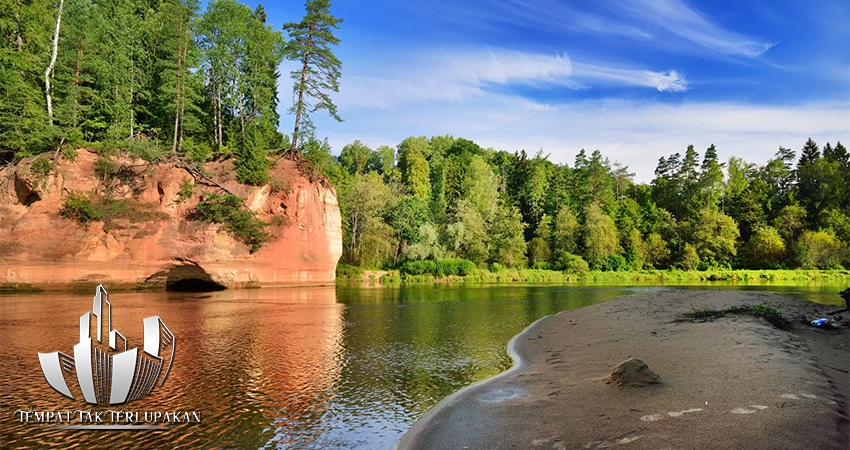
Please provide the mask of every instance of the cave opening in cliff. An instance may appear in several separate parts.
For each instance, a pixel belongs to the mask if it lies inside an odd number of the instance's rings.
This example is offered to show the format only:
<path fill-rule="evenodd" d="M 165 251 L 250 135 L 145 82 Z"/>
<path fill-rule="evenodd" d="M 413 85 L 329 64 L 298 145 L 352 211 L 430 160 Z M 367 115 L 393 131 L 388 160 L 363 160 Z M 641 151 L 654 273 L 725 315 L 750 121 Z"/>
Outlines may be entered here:
<path fill-rule="evenodd" d="M 184 261 L 180 261 L 179 264 L 167 267 L 151 276 L 148 281 L 164 284 L 167 291 L 190 292 L 208 292 L 226 290 L 225 286 L 213 280 L 212 276 L 197 263 Z"/>
<path fill-rule="evenodd" d="M 166 285 L 166 291 L 185 292 L 202 292 L 221 291 L 226 289 L 225 287 L 211 280 L 208 280 L 196 278 L 183 278 L 185 279 L 180 279 Z"/>

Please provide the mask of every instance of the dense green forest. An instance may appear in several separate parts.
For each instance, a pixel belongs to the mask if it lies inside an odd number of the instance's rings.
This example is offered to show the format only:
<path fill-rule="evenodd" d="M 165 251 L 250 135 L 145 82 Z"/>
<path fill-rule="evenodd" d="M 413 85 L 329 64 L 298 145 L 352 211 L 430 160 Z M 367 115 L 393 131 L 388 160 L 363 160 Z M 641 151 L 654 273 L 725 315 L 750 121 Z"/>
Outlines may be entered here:
<path fill-rule="evenodd" d="M 437 268 L 438 264 L 463 265 L 446 259 L 459 258 L 487 268 L 522 267 L 578 271 L 590 269 L 615 271 L 660 268 L 702 269 L 717 268 L 850 268 L 850 157 L 841 142 L 821 148 L 810 138 L 797 158 L 794 151 L 782 147 L 763 167 L 735 157 L 721 162 L 713 144 L 701 155 L 690 145 L 684 153 L 660 158 L 651 184 L 636 184 L 627 168 L 609 161 L 600 151 L 578 153 L 572 166 L 552 163 L 542 152 L 530 158 L 525 151 L 513 153 L 482 148 L 469 140 L 437 136 L 407 138 L 394 149 L 385 145 L 373 150 L 358 141 L 344 146 L 336 164 L 329 160 L 324 170 L 338 188 L 345 227 L 343 263 L 365 267 L 398 267 L 410 274 L 459 271 Z"/>
<path fill-rule="evenodd" d="M 331 14 L 329 0 L 307 0 L 303 17 L 297 22 L 282 23 L 278 30 L 268 22 L 262 3 L 255 9 L 234 0 L 214 0 L 201 12 L 198 0 L 0 0 L 0 161 L 8 163 L 28 156 L 86 145 L 103 151 L 127 150 L 151 162 L 170 154 L 201 163 L 212 158 L 235 157 L 240 182 L 260 185 L 267 181 L 268 156 L 277 150 L 292 153 L 323 144 L 314 137 L 310 114 L 323 108 L 339 120 L 330 94 L 337 92 L 341 65 L 330 49 L 340 41 L 332 34 L 342 21 Z M 278 112 L 279 66 L 286 59 L 296 62 L 299 68 L 292 73 L 293 101 L 290 111 L 295 117 L 293 139 L 278 131 L 280 119 Z"/>
<path fill-rule="evenodd" d="M 397 146 L 372 149 L 358 141 L 346 145 L 335 158 L 327 141 L 319 138 L 309 116 L 320 109 L 341 121 L 331 95 L 339 90 L 341 63 L 330 50 L 340 42 L 333 34 L 343 21 L 331 15 L 329 0 L 307 0 L 303 17 L 297 22 L 269 25 L 262 4 L 253 9 L 234 0 L 213 0 L 203 12 L 196 0 L 0 0 L 0 162 L 9 163 L 44 153 L 60 157 L 83 145 L 97 149 L 105 161 L 117 150 L 129 151 L 152 163 L 167 156 L 201 164 L 211 159 L 234 158 L 239 182 L 256 185 L 267 184 L 270 157 L 281 154 L 298 160 L 311 178 L 325 177 L 337 188 L 344 226 L 344 264 L 369 268 L 401 268 L 409 274 L 467 271 L 471 268 L 528 267 L 575 271 L 591 269 L 616 271 L 658 268 L 850 268 L 850 160 L 842 143 L 819 145 L 810 139 L 799 153 L 782 147 L 763 167 L 734 157 L 721 161 L 713 144 L 700 155 L 694 147 L 660 159 L 651 184 L 637 184 L 627 167 L 611 162 L 599 151 L 579 152 L 572 165 L 551 163 L 546 156 L 481 148 L 472 141 L 445 136 L 407 138 Z M 281 64 L 286 59 L 298 64 L 291 74 L 293 133 L 284 135 L 278 109 Z M 39 170 L 51 169 L 42 159 Z"/>

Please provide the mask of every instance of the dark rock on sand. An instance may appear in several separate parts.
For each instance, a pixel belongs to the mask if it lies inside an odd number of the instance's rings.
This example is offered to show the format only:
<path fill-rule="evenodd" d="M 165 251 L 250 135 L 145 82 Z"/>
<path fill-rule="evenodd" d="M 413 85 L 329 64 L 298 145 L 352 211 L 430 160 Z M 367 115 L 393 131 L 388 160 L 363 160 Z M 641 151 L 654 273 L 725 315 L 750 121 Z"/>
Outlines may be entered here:
<path fill-rule="evenodd" d="M 615 367 L 609 377 L 610 381 L 620 386 L 628 386 L 639 387 L 661 383 L 660 378 L 656 373 L 651 370 L 645 362 L 637 358 L 631 358 L 622 362 Z"/>

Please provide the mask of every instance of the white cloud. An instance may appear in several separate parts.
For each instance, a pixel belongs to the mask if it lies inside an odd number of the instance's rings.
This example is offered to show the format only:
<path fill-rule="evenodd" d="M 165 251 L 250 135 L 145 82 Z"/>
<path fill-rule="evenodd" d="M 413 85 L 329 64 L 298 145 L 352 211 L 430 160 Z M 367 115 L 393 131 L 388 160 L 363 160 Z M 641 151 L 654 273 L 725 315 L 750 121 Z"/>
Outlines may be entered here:
<path fill-rule="evenodd" d="M 674 70 L 663 72 L 657 72 L 645 70 L 639 70 L 623 69 L 593 65 L 587 64 L 575 63 L 573 66 L 573 78 L 606 81 L 626 85 L 647 87 L 651 87 L 655 88 L 659 91 L 666 91 L 677 92 L 687 90 L 687 82 L 684 76 Z"/>
<path fill-rule="evenodd" d="M 365 108 L 390 108 L 409 103 L 420 103 L 432 101 L 464 101 L 486 94 L 488 84 L 503 85 L 525 84 L 544 88 L 554 86 L 574 88 L 586 87 L 586 83 L 619 85 L 654 88 L 660 91 L 681 91 L 687 89 L 687 80 L 676 71 L 663 72 L 596 65 L 572 62 L 566 55 L 552 55 L 501 50 L 484 51 L 458 51 L 436 55 L 425 56 L 415 61 L 404 63 L 397 70 L 379 75 L 358 74 L 346 77 L 342 83 L 337 103 L 343 111 Z M 381 67 L 385 72 L 387 66 L 394 66 L 385 62 Z"/>
<path fill-rule="evenodd" d="M 637 0 L 626 4 L 626 8 L 638 18 L 665 29 L 696 44 L 723 54 L 753 58 L 761 56 L 775 44 L 768 42 L 748 37 L 741 34 L 726 30 L 715 24 L 690 7 L 680 0 Z"/>

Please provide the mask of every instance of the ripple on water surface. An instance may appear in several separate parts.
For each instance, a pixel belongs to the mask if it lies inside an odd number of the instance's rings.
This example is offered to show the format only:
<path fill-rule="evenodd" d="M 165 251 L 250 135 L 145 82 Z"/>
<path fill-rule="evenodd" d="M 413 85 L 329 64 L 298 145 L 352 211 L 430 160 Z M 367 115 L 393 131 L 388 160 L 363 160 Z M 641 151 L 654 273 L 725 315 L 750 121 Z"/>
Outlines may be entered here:
<path fill-rule="evenodd" d="M 311 288 L 246 290 L 200 294 L 114 292 L 111 297 L 114 327 L 127 337 L 130 347 L 142 346 L 142 318 L 158 314 L 176 337 L 175 360 L 167 381 L 150 395 L 123 406 L 130 411 L 200 411 L 202 424 L 180 424 L 167 431 L 66 431 L 17 422 L 15 409 L 43 411 L 90 409 L 86 403 L 65 398 L 48 387 L 38 365 L 37 352 L 61 351 L 69 355 L 78 340 L 79 316 L 90 310 L 92 295 L 62 294 L 10 295 L 0 296 L 0 365 L 0 440 L 5 448 L 57 447 L 62 448 L 318 448 L 390 448 L 433 405 L 462 387 L 510 368 L 512 362 L 505 349 L 509 339 L 543 316 L 636 292 L 628 288 L 498 286 L 490 287 L 419 287 L 399 289 L 353 289 Z M 495 401 L 523 394 L 519 392 L 484 392 L 484 401 Z"/>

